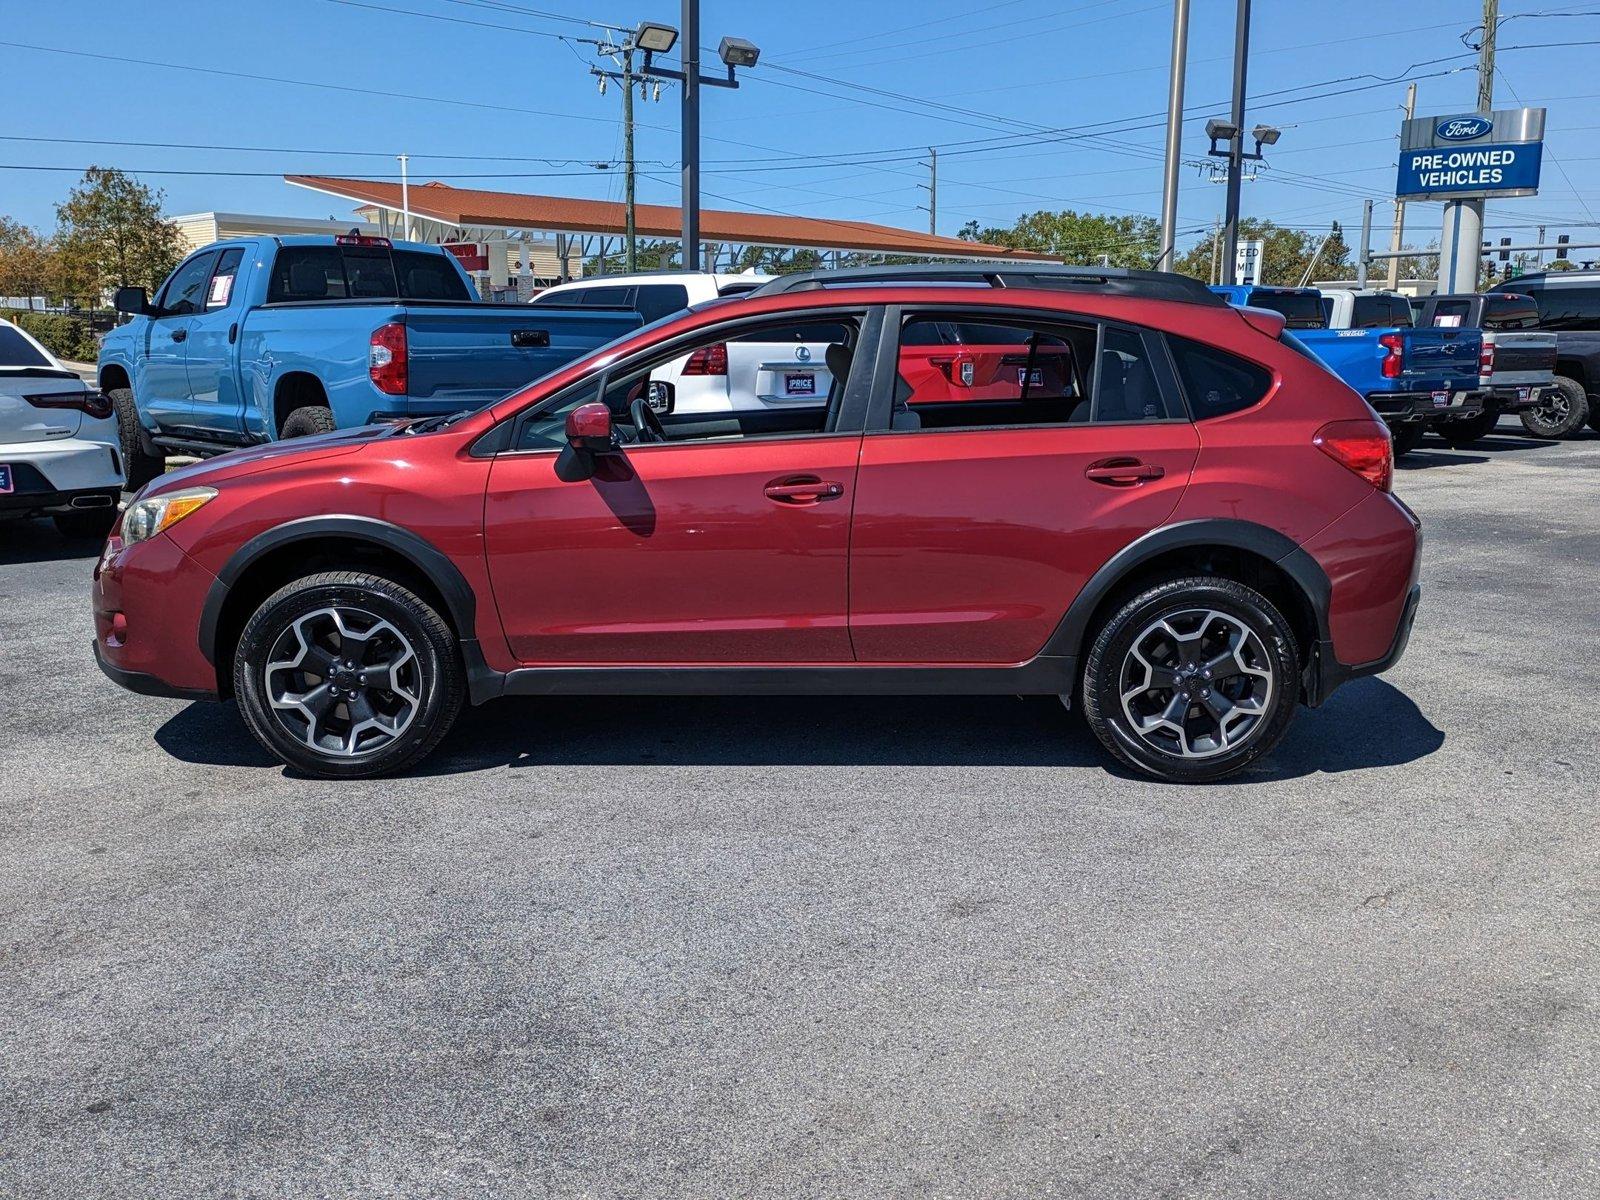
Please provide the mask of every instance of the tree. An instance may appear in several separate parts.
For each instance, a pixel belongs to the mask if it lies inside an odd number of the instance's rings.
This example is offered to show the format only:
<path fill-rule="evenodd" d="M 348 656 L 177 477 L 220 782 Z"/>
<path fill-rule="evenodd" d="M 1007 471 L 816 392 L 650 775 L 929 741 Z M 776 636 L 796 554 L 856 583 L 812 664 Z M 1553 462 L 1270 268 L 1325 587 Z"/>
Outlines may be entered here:
<path fill-rule="evenodd" d="M 91 167 L 65 202 L 57 206 L 58 229 L 57 240 L 62 290 L 79 294 L 97 293 L 118 286 L 141 285 L 154 290 L 181 258 L 181 248 L 176 227 L 161 215 L 162 195 L 115 169 Z"/>
<path fill-rule="evenodd" d="M 981 228 L 976 221 L 969 221 L 957 234 L 965 240 L 1034 251 L 1057 257 L 1068 264 L 1147 268 L 1153 264 L 1159 247 L 1159 223 L 1152 218 L 1130 215 L 1110 215 L 1064 210 L 1053 212 L 1043 210 L 1023 215 L 1010 228 Z"/>
<path fill-rule="evenodd" d="M 50 292 L 54 268 L 54 249 L 50 242 L 35 230 L 8 217 L 0 216 L 0 296 L 27 298 L 28 307 L 33 307 L 33 298 Z"/>
<path fill-rule="evenodd" d="M 1336 222 L 1326 231 L 1290 229 L 1258 218 L 1243 218 L 1239 227 L 1239 239 L 1263 241 L 1261 283 L 1283 286 L 1297 286 L 1309 271 L 1309 280 L 1351 278 L 1355 271 L 1340 225 Z M 1204 238 L 1179 259 L 1176 265 L 1178 271 L 1206 281 L 1221 277 L 1213 274 L 1213 238 Z"/>

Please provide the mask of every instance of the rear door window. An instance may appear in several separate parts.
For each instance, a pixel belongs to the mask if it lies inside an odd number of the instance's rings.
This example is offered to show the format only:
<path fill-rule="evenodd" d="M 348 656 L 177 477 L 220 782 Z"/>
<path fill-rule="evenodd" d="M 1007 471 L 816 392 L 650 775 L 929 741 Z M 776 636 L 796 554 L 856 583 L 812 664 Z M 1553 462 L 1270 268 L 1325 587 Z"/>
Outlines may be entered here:
<path fill-rule="evenodd" d="M 53 365 L 37 348 L 14 327 L 8 323 L 0 322 L 0 366 L 17 367 L 49 367 Z"/>
<path fill-rule="evenodd" d="M 641 284 L 634 291 L 634 307 L 647 323 L 683 310 L 688 306 L 688 292 L 685 286 L 678 284 Z"/>
<path fill-rule="evenodd" d="M 1197 421 L 1222 416 L 1251 407 L 1264 398 L 1272 383 L 1272 373 L 1261 366 L 1208 346 L 1182 338 L 1170 337 L 1169 342 L 1175 366 L 1192 414 Z"/>

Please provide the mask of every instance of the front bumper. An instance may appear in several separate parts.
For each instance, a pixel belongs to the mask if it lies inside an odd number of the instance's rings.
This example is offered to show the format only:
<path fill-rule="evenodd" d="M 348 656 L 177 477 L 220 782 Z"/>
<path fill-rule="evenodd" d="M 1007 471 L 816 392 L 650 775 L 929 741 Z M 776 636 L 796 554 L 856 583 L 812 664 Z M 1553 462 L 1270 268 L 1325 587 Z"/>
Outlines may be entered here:
<path fill-rule="evenodd" d="M 1483 412 L 1489 393 L 1482 390 L 1455 392 L 1442 390 L 1438 392 L 1431 391 L 1410 393 L 1372 393 L 1366 399 L 1390 426 L 1415 423 L 1433 426 L 1451 420 L 1475 416 Z"/>
<path fill-rule="evenodd" d="M 107 661 L 100 639 L 96 638 L 94 645 L 96 662 L 102 672 L 111 680 L 127 690 L 145 696 L 194 700 L 214 701 L 219 698 L 214 691 L 181 687 L 167 683 L 149 674 L 120 668 Z"/>
<path fill-rule="evenodd" d="M 105 674 L 123 686 L 139 693 L 193 698 L 216 696 L 218 688 L 217 670 L 202 655 L 197 634 L 205 598 L 216 578 L 181 550 L 166 534 L 127 548 L 113 535 L 96 567 L 92 589 L 96 658 Z"/>

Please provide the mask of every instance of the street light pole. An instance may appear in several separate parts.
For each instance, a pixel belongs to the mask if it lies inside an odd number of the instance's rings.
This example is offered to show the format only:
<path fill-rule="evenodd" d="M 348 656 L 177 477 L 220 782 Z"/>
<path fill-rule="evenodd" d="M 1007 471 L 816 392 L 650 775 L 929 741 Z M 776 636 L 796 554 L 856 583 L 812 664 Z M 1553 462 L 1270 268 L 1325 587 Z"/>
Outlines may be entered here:
<path fill-rule="evenodd" d="M 625 271 L 631 273 L 637 270 L 636 219 L 636 168 L 634 142 L 634 106 L 633 91 L 635 80 L 633 68 L 635 46 L 631 35 L 624 43 L 621 51 L 624 95 L 622 99 L 624 130 L 625 210 Z"/>
<path fill-rule="evenodd" d="M 698 270 L 698 250 L 700 239 L 700 168 L 699 155 L 700 25 L 699 0 L 681 0 L 681 37 L 683 73 L 681 95 L 681 195 L 682 217 L 682 269 L 686 271 Z"/>
<path fill-rule="evenodd" d="M 1174 265 L 1180 159 L 1190 0 L 1175 0 L 1166 133 L 1160 249 L 1155 268 L 1170 271 Z"/>
<path fill-rule="evenodd" d="M 1222 268 L 1223 283 L 1231 285 L 1236 283 L 1236 264 L 1242 177 L 1244 126 L 1251 0 L 1238 0 L 1237 6 L 1231 122 L 1234 128 L 1229 152 Z"/>

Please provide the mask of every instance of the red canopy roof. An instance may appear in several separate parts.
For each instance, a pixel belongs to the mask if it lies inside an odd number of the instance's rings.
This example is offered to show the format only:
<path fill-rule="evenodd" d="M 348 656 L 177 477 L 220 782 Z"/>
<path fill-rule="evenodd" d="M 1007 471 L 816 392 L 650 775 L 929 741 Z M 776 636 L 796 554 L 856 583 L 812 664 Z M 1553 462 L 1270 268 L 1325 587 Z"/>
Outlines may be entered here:
<path fill-rule="evenodd" d="M 1050 256 L 864 222 L 704 209 L 701 214 L 701 238 L 708 243 L 742 244 L 949 257 L 1049 260 Z M 624 232 L 625 210 L 621 202 L 466 189 L 431 181 L 408 189 L 411 213 L 455 226 L 480 226 L 616 236 Z M 400 185 L 394 182 L 305 175 L 285 175 L 286 182 L 367 204 L 373 204 L 398 212 L 402 210 Z M 636 206 L 636 229 L 640 237 L 675 240 L 682 237 L 681 213 L 677 207 L 642 204 Z"/>

